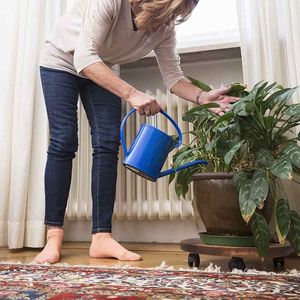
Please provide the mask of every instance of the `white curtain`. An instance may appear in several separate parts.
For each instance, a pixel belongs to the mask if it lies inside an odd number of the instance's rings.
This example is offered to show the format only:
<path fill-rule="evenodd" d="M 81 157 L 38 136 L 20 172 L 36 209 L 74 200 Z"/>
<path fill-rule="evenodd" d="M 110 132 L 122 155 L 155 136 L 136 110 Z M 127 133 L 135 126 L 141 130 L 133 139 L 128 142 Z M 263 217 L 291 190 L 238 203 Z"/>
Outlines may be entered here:
<path fill-rule="evenodd" d="M 238 13 L 242 55 L 244 82 L 251 87 L 260 80 L 266 80 L 270 82 L 277 82 L 282 84 L 286 87 L 294 87 L 300 85 L 300 0 L 238 0 Z M 300 213 L 300 205 L 299 200 L 300 186 L 289 182 L 285 182 L 287 192 L 292 208 L 296 210 Z M 291 100 L 295 103 L 300 103 L 300 88 Z"/>
<path fill-rule="evenodd" d="M 44 185 L 43 181 L 48 143 L 48 124 L 39 75 L 38 63 L 40 51 L 46 35 L 52 27 L 55 20 L 67 7 L 71 1 L 51 0 L 1 0 L 0 7 L 0 34 L 1 38 L 0 57 L 0 80 L 1 84 L 0 103 L 0 246 L 8 246 L 9 248 L 36 247 L 44 247 L 45 233 L 45 227 L 43 223 L 44 215 Z"/>
<path fill-rule="evenodd" d="M 251 86 L 259 81 L 264 79 L 270 82 L 277 82 L 290 87 L 300 85 L 300 0 L 238 0 L 238 13 L 240 34 L 242 55 L 244 82 Z M 294 102 L 300 102 L 300 90 L 294 97 Z"/>

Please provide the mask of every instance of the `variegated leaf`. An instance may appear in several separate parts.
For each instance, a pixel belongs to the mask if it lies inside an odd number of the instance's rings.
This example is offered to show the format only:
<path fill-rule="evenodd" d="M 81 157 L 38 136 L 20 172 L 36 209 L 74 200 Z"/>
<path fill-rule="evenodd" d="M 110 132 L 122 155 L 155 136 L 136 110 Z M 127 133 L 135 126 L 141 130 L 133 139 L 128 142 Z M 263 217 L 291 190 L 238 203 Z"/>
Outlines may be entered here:
<path fill-rule="evenodd" d="M 261 149 L 257 154 L 256 158 L 258 162 L 260 162 L 263 166 L 270 167 L 274 160 L 274 158 L 271 151 L 267 149 Z"/>
<path fill-rule="evenodd" d="M 250 226 L 254 241 L 255 245 L 257 249 L 258 253 L 262 259 L 262 260 L 267 256 L 269 247 L 270 237 L 269 231 L 268 224 L 266 220 L 261 214 L 255 213 L 254 213 L 250 223 Z"/>
<path fill-rule="evenodd" d="M 239 101 L 232 105 L 232 111 L 235 115 L 242 116 L 249 116 L 247 115 L 251 114 L 252 110 L 250 111 L 248 110 L 252 108 L 251 105 L 251 103 L 245 99 L 243 102 L 243 100 Z M 249 106 L 250 103 L 250 108 Z"/>
<path fill-rule="evenodd" d="M 291 245 L 291 246 L 295 251 L 298 256 L 300 256 L 300 218 L 296 211 L 291 211 L 291 219 L 290 230 L 288 235 L 287 238 L 289 241 Z"/>
<path fill-rule="evenodd" d="M 285 155 L 291 159 L 292 164 L 299 168 L 300 168 L 300 147 L 296 144 L 290 144 L 284 151 Z"/>
<path fill-rule="evenodd" d="M 292 177 L 292 171 L 293 171 L 291 162 L 289 158 L 285 156 L 283 156 L 276 160 L 275 160 L 271 166 L 271 172 L 276 176 L 283 179 L 291 179 Z"/>
<path fill-rule="evenodd" d="M 299 104 L 290 105 L 289 107 L 284 113 L 287 115 L 293 116 L 300 115 L 300 104 L 298 103 Z"/>
<path fill-rule="evenodd" d="M 262 209 L 264 205 L 264 202 L 268 194 L 269 190 L 268 178 L 267 171 L 262 169 L 257 169 L 255 172 L 251 181 L 250 197 L 249 197 L 251 201 L 255 202 L 258 208 Z"/>
<path fill-rule="evenodd" d="M 276 97 L 275 101 L 280 103 L 281 102 L 287 102 L 293 95 L 297 89 L 297 87 L 293 88 L 291 88 L 283 89 L 283 93 L 282 93 Z"/>
<path fill-rule="evenodd" d="M 290 229 L 290 210 L 288 202 L 286 199 L 281 199 L 277 202 L 276 209 L 276 215 L 275 213 L 276 219 L 276 231 L 280 244 L 284 244 L 286 238 Z"/>
<path fill-rule="evenodd" d="M 217 108 L 221 106 L 217 103 L 206 103 L 208 104 L 199 105 L 194 107 L 189 110 L 183 115 L 183 119 L 184 119 L 186 115 L 187 116 L 194 113 L 204 111 L 202 110 L 206 110 L 210 108 Z"/>
<path fill-rule="evenodd" d="M 241 171 L 240 172 L 234 175 L 233 180 L 235 185 L 236 185 L 238 191 L 242 185 L 246 183 L 247 179 L 248 181 L 247 174 L 245 172 Z"/>
<path fill-rule="evenodd" d="M 231 150 L 225 154 L 224 159 L 226 165 L 229 166 L 233 158 L 236 153 L 241 147 L 244 141 L 241 141 L 238 143 L 234 146 L 233 146 Z"/>
<path fill-rule="evenodd" d="M 239 203 L 241 214 L 246 223 L 248 223 L 250 220 L 252 216 L 255 211 L 256 207 L 256 203 L 249 198 L 250 194 L 251 185 L 251 181 L 249 180 L 248 180 L 242 185 L 241 186 L 239 192 Z"/>

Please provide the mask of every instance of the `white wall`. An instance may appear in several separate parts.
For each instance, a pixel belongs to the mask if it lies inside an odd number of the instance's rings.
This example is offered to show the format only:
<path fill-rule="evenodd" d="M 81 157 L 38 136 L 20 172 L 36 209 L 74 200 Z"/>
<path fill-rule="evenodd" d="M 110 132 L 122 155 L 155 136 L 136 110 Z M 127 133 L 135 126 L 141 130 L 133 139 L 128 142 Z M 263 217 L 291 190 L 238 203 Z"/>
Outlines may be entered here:
<path fill-rule="evenodd" d="M 198 237 L 197 228 L 192 220 L 180 221 L 162 221 L 158 220 L 152 221 L 123 221 L 113 220 L 113 235 L 118 241 L 129 242 L 155 242 L 178 243 L 183 239 Z M 240 58 L 231 59 L 199 62 L 195 63 L 186 63 L 182 64 L 182 68 L 185 74 L 196 78 L 206 83 L 211 84 L 216 88 L 223 84 L 229 84 L 233 82 L 242 82 L 242 64 Z M 121 69 L 121 78 L 125 80 L 137 88 L 143 91 L 147 89 L 155 91 L 156 88 L 165 89 L 157 66 L 146 67 L 131 69 Z M 65 240 L 74 241 L 89 241 L 91 238 L 91 221 L 67 221 L 65 224 Z M 203 225 L 199 230 L 204 231 Z"/>
<path fill-rule="evenodd" d="M 222 84 L 220 83 L 228 84 L 235 82 L 242 82 L 242 65 L 240 57 L 231 59 L 212 61 L 193 63 L 186 63 L 182 64 L 182 68 L 186 76 L 192 76 L 206 83 L 211 84 L 216 88 Z M 157 66 L 147 67 L 131 69 L 121 69 L 121 77 L 129 83 L 141 90 L 144 91 L 148 89 L 155 91 L 156 88 L 165 89 L 159 70 Z"/>

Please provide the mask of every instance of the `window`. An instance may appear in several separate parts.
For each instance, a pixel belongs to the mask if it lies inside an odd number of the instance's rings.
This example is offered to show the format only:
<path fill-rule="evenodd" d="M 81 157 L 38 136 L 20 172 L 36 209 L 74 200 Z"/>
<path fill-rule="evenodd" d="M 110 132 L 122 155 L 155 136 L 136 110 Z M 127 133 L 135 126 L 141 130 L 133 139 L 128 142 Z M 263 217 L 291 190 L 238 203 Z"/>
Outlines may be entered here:
<path fill-rule="evenodd" d="M 230 42 L 239 42 L 239 37 L 237 13 L 236 0 L 199 0 L 199 3 L 188 20 L 182 24 L 177 26 L 177 36 L 178 48 L 185 48 L 194 47 L 211 44 L 215 45 Z"/>

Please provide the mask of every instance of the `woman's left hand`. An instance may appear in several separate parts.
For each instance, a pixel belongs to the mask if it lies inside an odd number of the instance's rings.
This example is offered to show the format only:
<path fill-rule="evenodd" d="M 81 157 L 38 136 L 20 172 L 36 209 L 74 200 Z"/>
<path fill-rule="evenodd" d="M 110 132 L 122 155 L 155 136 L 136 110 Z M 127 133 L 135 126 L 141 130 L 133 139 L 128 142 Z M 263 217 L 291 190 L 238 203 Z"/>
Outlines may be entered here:
<path fill-rule="evenodd" d="M 202 105 L 203 104 L 212 103 L 216 103 L 220 105 L 220 107 L 216 108 L 212 108 L 208 110 L 212 111 L 212 112 L 221 116 L 226 112 L 229 110 L 229 106 L 233 103 L 237 102 L 240 99 L 237 97 L 227 96 L 226 94 L 229 92 L 231 87 L 223 87 L 225 88 L 214 89 L 208 92 L 202 91 L 199 97 L 198 98 L 198 104 Z"/>

